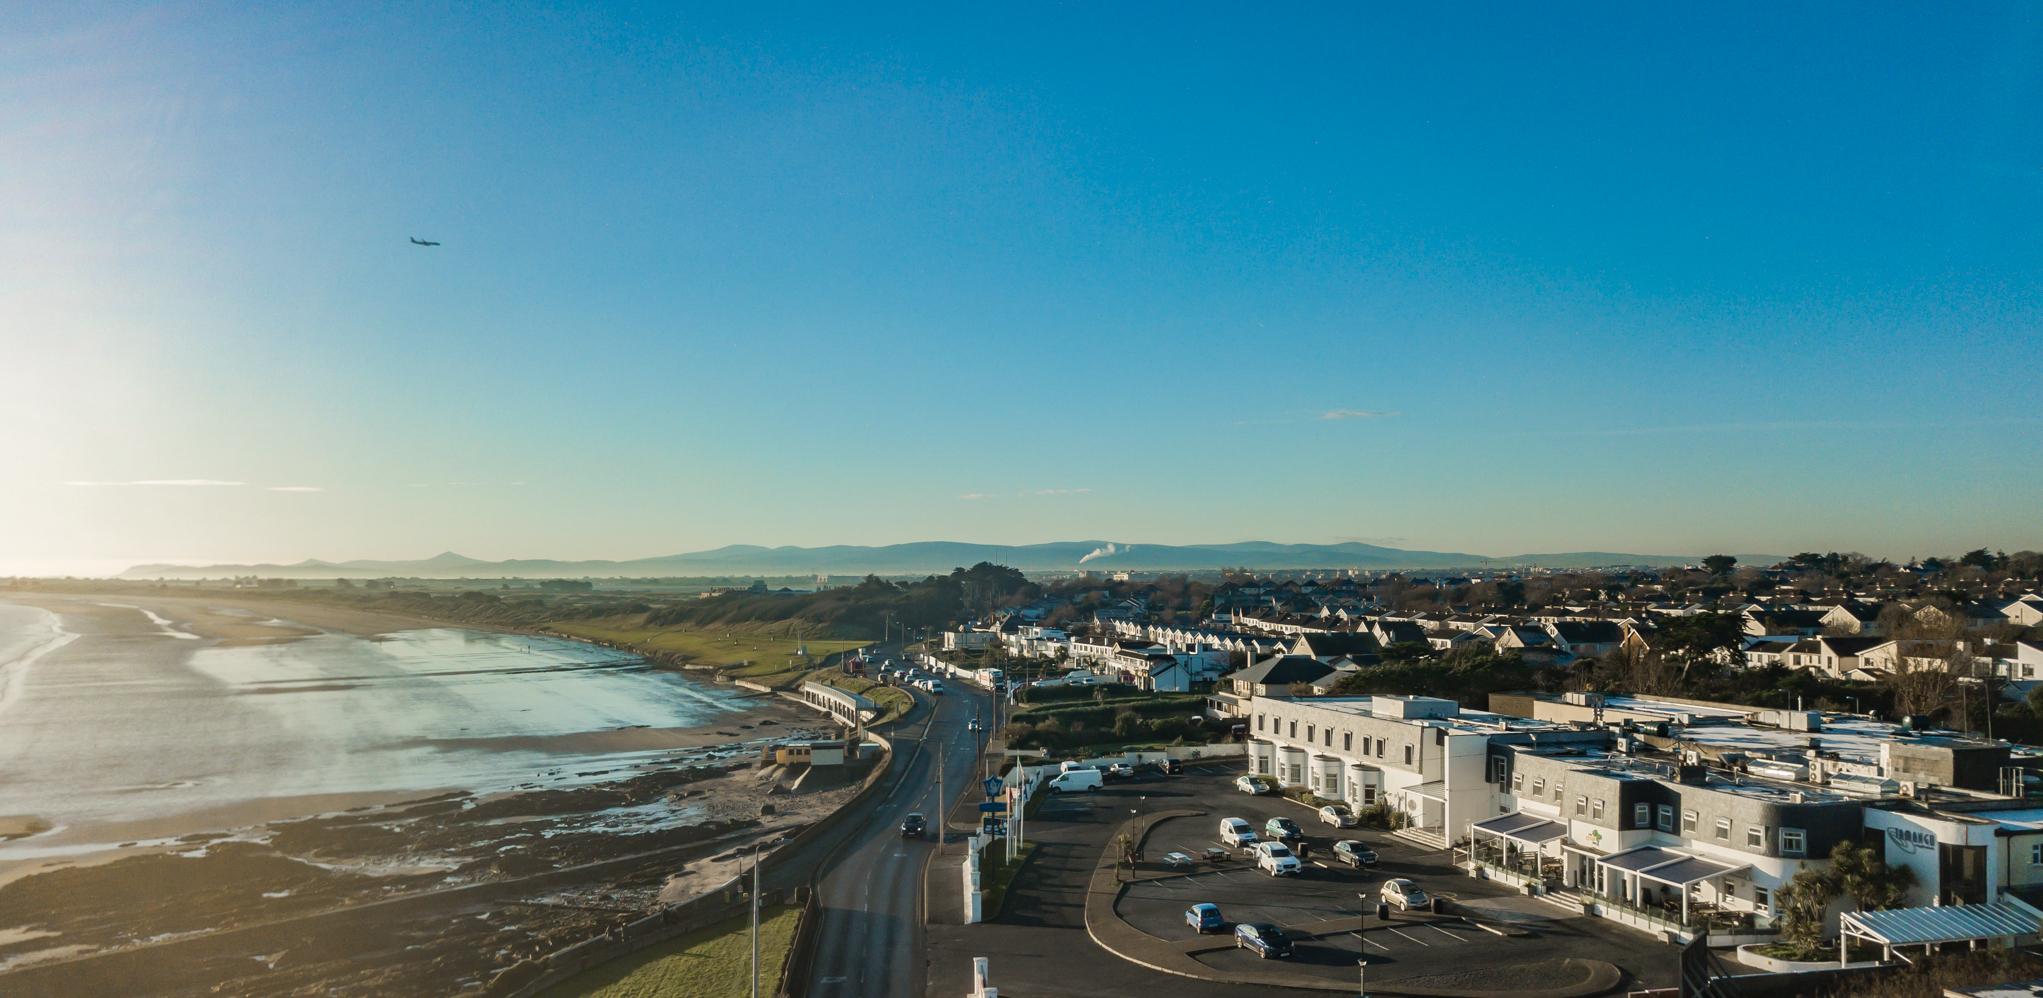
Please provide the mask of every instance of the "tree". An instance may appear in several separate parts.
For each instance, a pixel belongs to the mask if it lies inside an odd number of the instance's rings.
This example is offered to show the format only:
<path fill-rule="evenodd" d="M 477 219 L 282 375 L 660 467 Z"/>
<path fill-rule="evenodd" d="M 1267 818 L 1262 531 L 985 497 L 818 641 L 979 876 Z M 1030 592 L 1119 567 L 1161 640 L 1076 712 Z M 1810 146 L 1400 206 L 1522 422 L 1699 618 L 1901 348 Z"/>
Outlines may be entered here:
<path fill-rule="evenodd" d="M 1893 907 L 1903 904 L 1908 890 L 1916 883 L 1914 871 L 1906 867 L 1888 867 L 1871 846 L 1846 840 L 1838 843 L 1831 853 L 1829 875 L 1834 877 L 1839 892 L 1854 903 L 1859 910 L 1873 910 Z"/>
<path fill-rule="evenodd" d="M 1815 952 L 1822 946 L 1825 923 L 1825 911 L 1840 891 L 1835 879 L 1826 873 L 1805 868 L 1775 892 L 1774 903 L 1780 914 L 1780 929 L 1783 940 L 1806 954 Z"/>
<path fill-rule="evenodd" d="M 1716 554 L 1704 558 L 1702 563 L 1705 570 L 1712 576 L 1727 576 L 1737 563 L 1737 559 L 1733 556 L 1721 554 Z"/>

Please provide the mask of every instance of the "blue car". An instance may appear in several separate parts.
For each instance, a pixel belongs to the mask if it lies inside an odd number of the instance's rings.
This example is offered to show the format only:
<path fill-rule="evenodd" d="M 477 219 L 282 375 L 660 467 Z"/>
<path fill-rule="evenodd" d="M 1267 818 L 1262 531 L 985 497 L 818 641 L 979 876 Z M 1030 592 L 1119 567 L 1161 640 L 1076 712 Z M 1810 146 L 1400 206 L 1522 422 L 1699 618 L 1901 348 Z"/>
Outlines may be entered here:
<path fill-rule="evenodd" d="M 1223 931 L 1226 926 L 1221 910 L 1218 905 L 1211 903 L 1199 903 L 1188 908 L 1185 913 L 1185 921 L 1201 934 L 1208 932 Z"/>
<path fill-rule="evenodd" d="M 1236 947 L 1252 949 L 1262 959 L 1292 957 L 1293 949 L 1291 941 L 1280 928 L 1273 924 L 1263 923 L 1244 923 L 1236 926 L 1235 933 Z"/>

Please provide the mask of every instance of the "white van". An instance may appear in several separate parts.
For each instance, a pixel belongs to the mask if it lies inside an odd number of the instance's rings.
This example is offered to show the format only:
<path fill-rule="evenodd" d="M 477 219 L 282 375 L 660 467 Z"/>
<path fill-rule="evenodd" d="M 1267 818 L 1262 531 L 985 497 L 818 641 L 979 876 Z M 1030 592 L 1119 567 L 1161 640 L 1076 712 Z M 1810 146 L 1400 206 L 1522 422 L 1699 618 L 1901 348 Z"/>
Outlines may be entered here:
<path fill-rule="evenodd" d="M 1095 791 L 1101 787 L 1103 781 L 1102 774 L 1096 769 L 1073 769 L 1061 773 L 1049 780 L 1047 786 L 1053 792 Z"/>
<path fill-rule="evenodd" d="M 1226 845 L 1239 848 L 1257 844 L 1258 838 L 1252 826 L 1245 819 L 1237 817 L 1222 818 L 1219 824 L 1220 841 Z"/>

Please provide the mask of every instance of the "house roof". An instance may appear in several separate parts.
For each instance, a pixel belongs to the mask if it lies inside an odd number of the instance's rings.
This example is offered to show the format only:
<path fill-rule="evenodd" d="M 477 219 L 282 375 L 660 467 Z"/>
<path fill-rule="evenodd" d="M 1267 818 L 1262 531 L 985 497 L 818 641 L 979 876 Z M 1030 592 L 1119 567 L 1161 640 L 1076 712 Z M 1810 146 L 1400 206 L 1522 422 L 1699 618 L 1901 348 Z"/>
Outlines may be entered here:
<path fill-rule="evenodd" d="M 1296 683 L 1311 683 L 1331 673 L 1333 668 L 1312 657 L 1286 654 L 1272 657 L 1249 666 L 1229 678 L 1259 685 L 1284 685 Z"/>

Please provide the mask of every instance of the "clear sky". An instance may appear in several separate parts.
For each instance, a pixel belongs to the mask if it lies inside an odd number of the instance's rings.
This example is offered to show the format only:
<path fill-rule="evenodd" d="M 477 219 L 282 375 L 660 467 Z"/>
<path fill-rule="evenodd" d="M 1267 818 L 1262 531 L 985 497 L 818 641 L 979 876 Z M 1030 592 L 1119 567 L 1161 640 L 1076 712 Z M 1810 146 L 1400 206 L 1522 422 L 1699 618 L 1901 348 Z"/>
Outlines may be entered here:
<path fill-rule="evenodd" d="M 733 543 L 1342 540 L 1481 552 L 1855 549 L 1897 557 L 2043 541 L 2043 8 L 2036 5 L 1461 5 L 1418 13 L 1301 6 L 743 4 L 719 10 L 335 4 L 306 9 L 196 4 L 12 6 L 0 15 L 0 561 L 20 567 L 162 558 L 636 557 Z"/>

